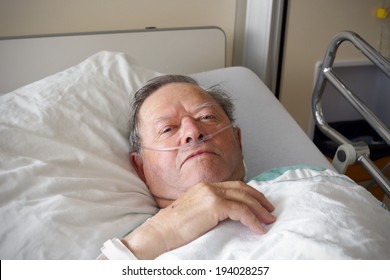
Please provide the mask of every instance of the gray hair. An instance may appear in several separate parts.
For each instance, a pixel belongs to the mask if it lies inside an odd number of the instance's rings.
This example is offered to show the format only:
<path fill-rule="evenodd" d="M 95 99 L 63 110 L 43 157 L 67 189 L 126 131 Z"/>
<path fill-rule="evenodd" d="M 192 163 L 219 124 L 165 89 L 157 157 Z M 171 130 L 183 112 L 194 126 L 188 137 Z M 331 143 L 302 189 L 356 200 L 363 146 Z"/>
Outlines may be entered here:
<path fill-rule="evenodd" d="M 129 140 L 131 152 L 139 152 L 141 147 L 141 137 L 139 131 L 139 127 L 140 123 L 139 118 L 139 112 L 142 105 L 146 98 L 163 86 L 172 83 L 186 83 L 198 86 L 200 86 L 197 81 L 190 77 L 182 75 L 162 75 L 149 80 L 144 86 L 137 90 L 131 104 L 130 124 L 130 131 Z M 234 105 L 229 94 L 216 85 L 203 90 L 210 95 L 222 108 L 233 125 L 235 121 L 234 114 Z"/>

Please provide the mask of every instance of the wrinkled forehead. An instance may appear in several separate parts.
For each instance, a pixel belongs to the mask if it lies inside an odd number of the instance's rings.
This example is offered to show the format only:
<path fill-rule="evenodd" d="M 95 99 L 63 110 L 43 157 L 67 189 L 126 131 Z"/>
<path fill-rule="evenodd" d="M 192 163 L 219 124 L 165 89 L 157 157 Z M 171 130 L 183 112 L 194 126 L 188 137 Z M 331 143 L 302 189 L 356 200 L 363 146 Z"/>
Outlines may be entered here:
<path fill-rule="evenodd" d="M 149 95 L 145 100 L 140 109 L 139 115 L 141 119 L 147 117 L 148 119 L 153 118 L 158 118 L 167 113 L 173 113 L 177 110 L 187 110 L 185 111 L 197 110 L 208 107 L 215 107 L 216 109 L 223 110 L 216 100 L 203 89 L 197 85 L 186 83 L 171 83 L 161 87 Z"/>

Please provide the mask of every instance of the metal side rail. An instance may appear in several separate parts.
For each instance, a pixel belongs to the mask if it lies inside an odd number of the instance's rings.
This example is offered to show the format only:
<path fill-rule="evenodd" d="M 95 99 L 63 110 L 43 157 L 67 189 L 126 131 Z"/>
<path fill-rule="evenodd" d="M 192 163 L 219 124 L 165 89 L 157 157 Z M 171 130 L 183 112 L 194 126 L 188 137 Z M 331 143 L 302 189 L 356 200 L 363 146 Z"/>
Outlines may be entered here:
<path fill-rule="evenodd" d="M 376 116 L 341 80 L 332 69 L 333 64 L 337 53 L 338 48 L 342 42 L 349 41 L 359 50 L 375 65 L 390 78 L 390 63 L 378 52 L 357 34 L 352 32 L 341 32 L 335 36 L 328 47 L 320 72 L 317 78 L 312 97 L 312 109 L 316 123 L 321 131 L 331 139 L 341 146 L 353 146 L 355 153 L 352 157 L 354 162 L 359 162 L 378 183 L 388 197 L 390 197 L 390 181 L 377 167 L 371 160 L 369 156 L 369 150 L 366 144 L 359 143 L 358 145 L 352 144 L 350 140 L 328 125 L 324 117 L 323 113 L 321 100 L 327 80 L 338 90 L 338 91 L 363 117 L 382 138 L 390 146 L 390 129 L 380 121 Z M 336 153 L 336 161 L 346 162 L 346 155 L 342 149 Z M 352 164 L 351 161 L 347 164 Z"/>

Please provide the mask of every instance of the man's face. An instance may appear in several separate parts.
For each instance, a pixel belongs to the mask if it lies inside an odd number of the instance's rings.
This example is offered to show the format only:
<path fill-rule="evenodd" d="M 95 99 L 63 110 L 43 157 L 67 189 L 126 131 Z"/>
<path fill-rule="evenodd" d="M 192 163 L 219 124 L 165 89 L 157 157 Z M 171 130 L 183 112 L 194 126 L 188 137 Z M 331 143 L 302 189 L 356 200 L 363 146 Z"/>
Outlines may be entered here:
<path fill-rule="evenodd" d="M 204 143 L 187 148 L 168 151 L 158 151 L 141 148 L 140 154 L 132 153 L 131 157 L 132 162 L 141 178 L 145 181 L 160 207 L 165 207 L 192 186 L 200 182 L 217 182 L 233 180 L 242 180 L 245 174 L 243 163 L 240 134 L 239 130 L 231 127 L 219 133 Z M 153 148 L 166 148 L 178 146 L 191 142 L 213 133 L 231 124 L 226 114 L 220 105 L 199 87 L 185 83 L 171 83 L 162 87 L 149 96 L 144 102 L 139 111 L 141 146 Z"/>

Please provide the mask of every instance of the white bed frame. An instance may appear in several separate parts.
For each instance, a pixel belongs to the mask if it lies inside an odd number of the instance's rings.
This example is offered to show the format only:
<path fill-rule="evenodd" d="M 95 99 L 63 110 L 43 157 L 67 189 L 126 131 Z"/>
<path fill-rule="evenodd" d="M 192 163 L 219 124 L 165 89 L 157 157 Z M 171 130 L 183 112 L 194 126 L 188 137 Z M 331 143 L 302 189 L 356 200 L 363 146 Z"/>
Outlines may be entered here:
<path fill-rule="evenodd" d="M 162 73 L 178 73 L 187 74 L 225 67 L 226 45 L 226 36 L 222 29 L 212 26 L 208 27 L 181 28 L 175 29 L 151 29 L 85 33 L 61 34 L 30 37 L 6 37 L 0 38 L 0 93 L 6 93 L 24 85 L 65 69 L 80 62 L 89 56 L 102 50 L 123 52 L 131 56 L 136 63 Z"/>

